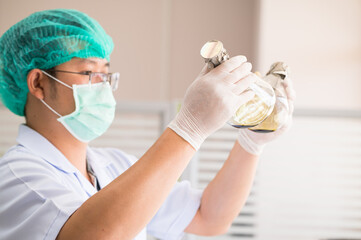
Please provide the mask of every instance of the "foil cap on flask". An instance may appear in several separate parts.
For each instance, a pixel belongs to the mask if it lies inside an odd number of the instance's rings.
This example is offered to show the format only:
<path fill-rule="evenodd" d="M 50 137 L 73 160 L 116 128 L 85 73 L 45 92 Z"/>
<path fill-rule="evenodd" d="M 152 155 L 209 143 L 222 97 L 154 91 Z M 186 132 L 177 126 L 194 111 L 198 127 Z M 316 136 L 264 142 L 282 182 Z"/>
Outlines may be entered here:
<path fill-rule="evenodd" d="M 229 56 L 221 41 L 215 40 L 211 40 L 204 44 L 200 52 L 201 56 L 204 58 L 206 63 L 208 63 L 208 68 L 212 68 L 216 67 L 222 63 L 223 62 L 229 59 Z"/>

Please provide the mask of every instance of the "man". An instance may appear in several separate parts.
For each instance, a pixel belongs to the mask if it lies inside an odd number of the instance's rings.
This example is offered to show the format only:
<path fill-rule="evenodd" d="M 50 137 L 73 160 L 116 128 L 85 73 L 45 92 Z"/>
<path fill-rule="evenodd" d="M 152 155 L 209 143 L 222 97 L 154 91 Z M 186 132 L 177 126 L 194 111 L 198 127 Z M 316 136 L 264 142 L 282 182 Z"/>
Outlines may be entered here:
<path fill-rule="evenodd" d="M 225 123 L 240 105 L 250 100 L 254 95 L 248 88 L 256 76 L 251 73 L 251 65 L 244 56 L 236 56 L 209 72 L 206 66 L 187 90 L 180 112 L 150 149 L 139 160 L 117 149 L 98 149 L 89 147 L 88 142 L 104 133 L 114 119 L 115 103 L 112 91 L 117 88 L 119 73 L 109 73 L 109 57 L 113 47 L 112 40 L 95 20 L 76 10 L 57 9 L 34 13 L 11 28 L 0 38 L 0 93 L 2 101 L 12 112 L 25 117 L 26 124 L 19 127 L 18 144 L 9 150 L 0 160 L 0 174 L 2 178 L 0 185 L 0 239 L 146 239 L 146 231 L 159 239 L 180 239 L 185 232 L 201 235 L 215 235 L 225 233 L 243 206 L 250 190 L 259 155 L 265 143 L 275 138 L 289 126 L 270 134 L 259 134 L 248 131 L 241 131 L 238 139 L 219 173 L 203 192 L 191 188 L 187 182 L 176 183 L 179 177 L 204 140 Z M 292 96 L 288 97 L 292 107 Z M 288 94 L 293 92 L 288 86 Z"/>

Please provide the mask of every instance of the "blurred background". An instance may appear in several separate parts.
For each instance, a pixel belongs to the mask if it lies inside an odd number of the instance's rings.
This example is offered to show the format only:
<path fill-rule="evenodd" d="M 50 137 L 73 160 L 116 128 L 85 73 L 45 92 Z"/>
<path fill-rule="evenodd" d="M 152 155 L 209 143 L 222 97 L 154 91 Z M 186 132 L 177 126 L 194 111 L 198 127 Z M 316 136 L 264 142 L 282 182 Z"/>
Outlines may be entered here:
<path fill-rule="evenodd" d="M 227 234 L 211 238 L 186 235 L 185 239 L 330 239 L 334 238 L 349 239 L 361 238 L 361 0 L 221 0 L 105 0 L 101 1 L 69 0 L 56 1 L 44 0 L 0 0 L 0 35 L 17 22 L 36 11 L 57 8 L 73 8 L 84 12 L 99 21 L 113 39 L 115 46 L 111 59 L 111 70 L 121 72 L 121 83 L 116 95 L 118 103 L 117 116 L 110 130 L 102 137 L 94 141 L 93 145 L 118 147 L 139 157 L 149 148 L 173 117 L 185 91 L 198 74 L 204 64 L 199 52 L 204 43 L 213 39 L 221 40 L 230 55 L 245 55 L 253 65 L 253 70 L 265 74 L 274 61 L 285 61 L 291 68 L 294 85 L 297 95 L 293 128 L 278 140 L 268 145 L 261 159 L 253 189 L 246 205 Z M 183 178 L 191 181 L 195 187 L 204 188 L 221 166 L 233 144 L 237 134 L 236 130 L 226 125 L 206 141 L 185 172 Z M 18 125 L 24 121 L 0 105 L 0 156 L 15 142 Z"/>

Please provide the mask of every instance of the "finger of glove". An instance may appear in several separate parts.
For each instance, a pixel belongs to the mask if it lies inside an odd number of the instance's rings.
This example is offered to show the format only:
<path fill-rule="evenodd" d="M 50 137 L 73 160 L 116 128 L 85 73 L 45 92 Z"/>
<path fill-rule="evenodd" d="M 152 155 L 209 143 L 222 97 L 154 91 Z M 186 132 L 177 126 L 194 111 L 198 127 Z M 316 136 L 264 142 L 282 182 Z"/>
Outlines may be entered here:
<path fill-rule="evenodd" d="M 250 74 L 250 72 L 252 68 L 252 64 L 248 62 L 245 62 L 240 65 L 240 66 L 236 68 L 229 74 L 225 77 L 224 81 L 231 84 L 235 83 L 239 81 L 243 78 Z"/>
<path fill-rule="evenodd" d="M 237 95 L 239 95 L 249 88 L 251 84 L 255 83 L 256 80 L 254 75 L 250 74 L 251 75 L 248 75 L 234 84 L 233 84 L 234 86 L 232 90 L 233 93 Z"/>
<path fill-rule="evenodd" d="M 293 118 L 292 115 L 293 114 L 289 115 L 287 121 L 282 125 L 280 129 L 278 129 L 273 133 L 277 133 L 278 135 L 283 134 L 281 133 L 288 131 L 291 127 L 293 122 Z"/>
<path fill-rule="evenodd" d="M 294 89 L 293 88 L 293 83 L 290 78 L 286 78 L 283 82 L 283 84 L 287 97 L 289 109 L 289 115 L 292 115 L 294 110 L 294 101 L 296 98 L 296 93 Z"/>
<path fill-rule="evenodd" d="M 283 82 L 284 87 L 287 95 L 287 98 L 292 100 L 293 102 L 296 98 L 296 93 L 293 87 L 293 83 L 290 78 L 286 78 Z"/>
<path fill-rule="evenodd" d="M 286 87 L 285 89 L 287 96 L 288 99 L 294 101 L 296 98 L 296 94 L 295 90 L 289 87 Z"/>
<path fill-rule="evenodd" d="M 290 115 L 292 115 L 294 111 L 294 101 L 290 99 L 288 99 L 289 114 Z"/>
<path fill-rule="evenodd" d="M 213 70 L 216 73 L 220 73 L 224 72 L 229 73 L 231 72 L 242 64 L 247 61 L 247 58 L 244 56 L 241 55 L 233 57 L 228 60 L 224 62 Z"/>
<path fill-rule="evenodd" d="M 286 78 L 283 83 L 285 88 L 285 91 L 287 95 L 287 97 L 289 108 L 289 115 L 290 117 L 293 113 L 294 109 L 294 101 L 296 98 L 296 93 L 293 87 L 293 83 L 290 78 Z"/>

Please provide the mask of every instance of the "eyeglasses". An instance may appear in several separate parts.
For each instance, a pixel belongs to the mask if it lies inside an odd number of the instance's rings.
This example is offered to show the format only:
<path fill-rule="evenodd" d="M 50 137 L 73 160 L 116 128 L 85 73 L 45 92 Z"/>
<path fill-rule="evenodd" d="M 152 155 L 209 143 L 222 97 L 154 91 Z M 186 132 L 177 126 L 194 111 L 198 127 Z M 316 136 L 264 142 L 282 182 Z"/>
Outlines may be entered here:
<path fill-rule="evenodd" d="M 118 88 L 118 84 L 120 76 L 120 75 L 118 72 L 114 73 L 104 73 L 87 71 L 83 72 L 75 72 L 60 70 L 44 70 L 47 72 L 60 72 L 74 74 L 84 75 L 88 75 L 89 77 L 89 84 L 94 84 L 104 82 L 102 83 L 109 82 L 110 85 L 113 91 L 114 91 Z"/>

